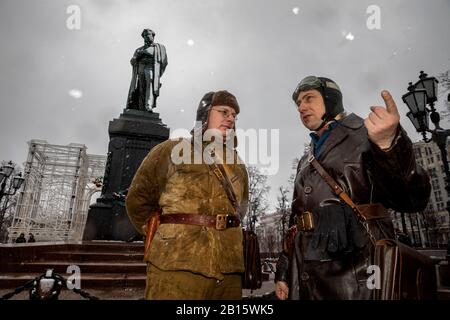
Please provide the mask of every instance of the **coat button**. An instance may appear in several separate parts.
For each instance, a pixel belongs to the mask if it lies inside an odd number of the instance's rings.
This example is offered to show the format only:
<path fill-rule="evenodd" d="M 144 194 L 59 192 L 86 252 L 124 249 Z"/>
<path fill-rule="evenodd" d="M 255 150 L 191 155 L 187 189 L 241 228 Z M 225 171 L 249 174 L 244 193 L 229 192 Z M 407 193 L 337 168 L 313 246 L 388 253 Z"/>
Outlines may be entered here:
<path fill-rule="evenodd" d="M 313 189 L 309 186 L 306 186 L 304 189 L 304 193 L 306 194 L 310 194 L 312 190 Z"/>
<path fill-rule="evenodd" d="M 301 280 L 303 281 L 307 281 L 309 278 L 309 274 L 307 272 L 303 272 L 301 275 Z"/>

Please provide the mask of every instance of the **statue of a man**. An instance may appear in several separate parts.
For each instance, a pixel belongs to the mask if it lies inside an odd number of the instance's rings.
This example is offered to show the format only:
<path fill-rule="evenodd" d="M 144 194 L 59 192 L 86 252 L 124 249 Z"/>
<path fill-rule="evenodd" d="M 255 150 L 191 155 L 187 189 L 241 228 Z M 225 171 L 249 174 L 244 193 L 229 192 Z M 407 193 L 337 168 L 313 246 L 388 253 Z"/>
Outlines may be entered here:
<path fill-rule="evenodd" d="M 152 112 L 152 109 L 156 108 L 156 100 L 159 95 L 159 90 L 161 86 L 160 78 L 163 74 L 168 63 L 165 46 L 154 42 L 155 32 L 150 29 L 144 29 L 141 35 L 145 41 L 144 45 L 136 50 L 130 62 L 133 68 L 132 78 L 127 101 L 127 109 L 134 109 Z"/>

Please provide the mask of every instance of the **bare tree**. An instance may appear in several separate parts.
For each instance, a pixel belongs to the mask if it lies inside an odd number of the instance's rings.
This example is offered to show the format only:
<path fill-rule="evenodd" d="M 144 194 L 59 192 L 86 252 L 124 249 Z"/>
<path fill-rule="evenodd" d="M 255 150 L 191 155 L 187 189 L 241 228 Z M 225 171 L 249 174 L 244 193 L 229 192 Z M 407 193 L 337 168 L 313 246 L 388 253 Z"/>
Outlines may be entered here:
<path fill-rule="evenodd" d="M 281 224 L 282 235 L 282 239 L 284 239 L 288 226 L 290 213 L 291 212 L 290 207 L 290 202 L 288 196 L 289 190 L 287 189 L 282 186 L 280 187 L 279 188 L 279 195 L 277 198 L 278 201 L 277 206 L 277 211 L 280 215 L 279 223 Z"/>
<path fill-rule="evenodd" d="M 263 174 L 257 167 L 253 166 L 248 166 L 249 184 L 249 208 L 247 218 L 247 229 L 254 231 L 257 220 L 259 216 L 264 214 L 268 207 L 267 197 L 269 192 L 270 188 L 267 184 L 267 175 Z"/>
<path fill-rule="evenodd" d="M 439 84 L 441 88 L 445 91 L 449 91 L 450 89 L 450 70 L 445 71 L 447 72 L 440 73 L 437 77 L 438 81 L 439 79 Z"/>
<path fill-rule="evenodd" d="M 440 219 L 438 214 L 433 210 L 425 210 L 419 213 L 420 215 L 421 213 L 424 227 L 425 227 L 427 235 L 429 239 L 430 245 L 432 246 L 434 241 L 434 245 L 438 246 L 439 238 L 439 230 L 442 229 L 443 225 L 442 221 Z"/>
<path fill-rule="evenodd" d="M 288 182 L 289 186 L 291 186 L 293 187 L 295 181 L 297 168 L 298 164 L 300 160 L 301 159 L 297 157 L 293 159 L 291 164 L 291 168 L 293 171 L 289 177 Z"/>
<path fill-rule="evenodd" d="M 445 72 L 438 74 L 437 78 L 439 82 L 438 87 L 439 88 L 438 93 L 438 101 L 444 101 L 444 109 L 441 113 L 444 117 L 448 119 L 450 116 L 450 70 L 445 71 Z"/>
<path fill-rule="evenodd" d="M 290 176 L 288 180 L 288 184 L 293 187 L 296 176 L 298 164 L 301 158 L 297 157 L 293 159 L 291 164 L 291 168 L 293 171 Z M 309 143 L 304 143 L 303 155 L 307 154 L 310 150 L 310 148 L 311 148 Z"/>
<path fill-rule="evenodd" d="M 274 233 L 273 235 L 273 230 L 270 230 L 270 233 L 266 236 L 267 252 L 268 252 L 270 256 L 275 253 L 276 253 L 276 241 Z"/>

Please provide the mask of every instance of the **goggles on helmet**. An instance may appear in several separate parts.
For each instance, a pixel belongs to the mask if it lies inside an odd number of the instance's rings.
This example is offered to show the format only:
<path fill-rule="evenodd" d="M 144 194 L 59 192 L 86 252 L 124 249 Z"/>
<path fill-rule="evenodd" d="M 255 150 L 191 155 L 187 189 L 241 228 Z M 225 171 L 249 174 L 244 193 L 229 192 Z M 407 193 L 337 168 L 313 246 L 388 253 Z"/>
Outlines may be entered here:
<path fill-rule="evenodd" d="M 292 96 L 292 97 L 295 103 L 297 98 L 300 93 L 300 92 L 308 90 L 327 87 L 330 88 L 340 91 L 340 88 L 334 82 L 323 80 L 318 77 L 314 76 L 308 76 L 303 79 L 300 82 L 297 86 Z"/>
<path fill-rule="evenodd" d="M 322 80 L 315 76 L 308 76 L 303 79 L 300 82 L 297 86 L 292 96 L 292 97 L 295 102 L 297 98 L 301 91 L 304 91 L 319 88 L 323 85 Z"/>

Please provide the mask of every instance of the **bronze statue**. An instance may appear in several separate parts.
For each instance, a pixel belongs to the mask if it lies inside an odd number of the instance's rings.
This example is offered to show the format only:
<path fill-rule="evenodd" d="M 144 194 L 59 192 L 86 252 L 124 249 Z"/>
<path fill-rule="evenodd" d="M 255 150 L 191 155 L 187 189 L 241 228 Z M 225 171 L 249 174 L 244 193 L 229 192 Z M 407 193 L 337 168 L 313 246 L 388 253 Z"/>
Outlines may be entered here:
<path fill-rule="evenodd" d="M 161 44 L 155 43 L 154 40 L 155 32 L 150 29 L 144 29 L 141 35 L 145 41 L 144 45 L 136 50 L 130 62 L 133 68 L 132 78 L 127 101 L 127 109 L 133 109 L 152 112 L 152 109 L 156 108 L 156 100 L 159 95 L 159 90 L 161 86 L 160 78 L 163 74 L 168 63 L 166 51 L 165 47 Z"/>

